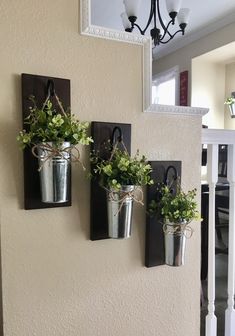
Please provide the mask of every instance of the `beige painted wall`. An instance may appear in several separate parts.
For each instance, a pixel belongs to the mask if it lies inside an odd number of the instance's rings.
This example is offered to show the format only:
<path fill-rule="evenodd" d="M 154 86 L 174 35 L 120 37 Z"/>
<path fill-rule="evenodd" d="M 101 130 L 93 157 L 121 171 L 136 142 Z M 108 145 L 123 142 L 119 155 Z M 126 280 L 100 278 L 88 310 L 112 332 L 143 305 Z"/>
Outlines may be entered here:
<path fill-rule="evenodd" d="M 191 61 L 193 58 L 225 45 L 230 43 L 234 41 L 235 22 L 217 31 L 210 34 L 176 51 L 153 62 L 153 74 L 159 73 L 178 64 L 180 71 L 189 70 L 189 90 L 188 94 L 189 102 L 191 102 Z"/>
<path fill-rule="evenodd" d="M 132 124 L 132 152 L 138 148 L 152 160 L 183 160 L 182 182 L 185 188 L 200 187 L 200 141 L 201 119 L 196 117 L 162 116 L 142 113 L 142 52 L 141 47 L 81 36 L 79 32 L 79 5 L 77 0 L 40 1 L 24 0 L 19 1 L 3 0 L 0 5 L 1 74 L 0 87 L 0 144 L 1 157 L 0 164 L 0 210 L 4 336 L 160 336 L 199 335 L 200 289 L 200 225 L 193 222 L 194 235 L 187 243 L 186 265 L 180 268 L 158 267 L 148 269 L 144 267 L 145 213 L 143 208 L 136 207 L 132 238 L 125 241 L 105 240 L 93 242 L 89 240 L 89 182 L 79 167 L 74 167 L 72 179 L 73 193 L 73 206 L 68 208 L 26 211 L 22 209 L 23 187 L 22 153 L 18 149 L 15 138 L 21 126 L 21 98 L 20 73 L 29 73 L 61 77 L 71 79 L 71 93 L 72 111 L 83 120 L 127 122 Z M 87 164 L 88 154 L 88 150 L 82 152 L 82 157 Z"/>
<path fill-rule="evenodd" d="M 231 96 L 231 92 L 235 92 L 235 62 L 226 65 L 225 72 L 226 76 L 225 87 L 225 99 L 230 96 Z M 224 120 L 225 128 L 228 129 L 235 129 L 235 118 L 231 118 L 230 115 L 228 106 L 225 106 L 224 116 Z"/>
<path fill-rule="evenodd" d="M 224 129 L 224 103 L 225 81 L 225 65 L 212 62 L 208 60 L 205 60 L 203 56 L 192 59 L 192 106 L 205 107 L 205 106 L 209 108 L 209 113 L 206 114 L 202 119 L 203 124 L 208 126 L 209 128 Z"/>

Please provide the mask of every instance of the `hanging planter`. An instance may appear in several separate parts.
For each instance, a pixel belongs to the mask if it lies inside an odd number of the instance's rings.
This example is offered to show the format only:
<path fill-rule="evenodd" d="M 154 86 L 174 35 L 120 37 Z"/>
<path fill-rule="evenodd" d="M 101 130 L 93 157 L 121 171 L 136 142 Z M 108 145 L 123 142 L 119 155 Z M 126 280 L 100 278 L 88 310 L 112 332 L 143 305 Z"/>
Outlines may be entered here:
<path fill-rule="evenodd" d="M 118 239 L 125 238 L 129 238 L 131 235 L 132 220 L 133 210 L 133 199 L 132 195 L 135 189 L 135 186 L 130 185 L 128 186 L 121 186 L 121 189 L 117 191 L 118 190 L 112 189 L 107 191 L 107 199 L 108 219 L 109 229 L 108 227 L 109 237 Z"/>
<path fill-rule="evenodd" d="M 230 114 L 231 118 L 235 118 L 235 103 L 228 105 L 229 106 Z"/>
<path fill-rule="evenodd" d="M 200 220 L 199 212 L 197 210 L 197 204 L 195 200 L 196 194 L 196 188 L 186 193 L 182 191 L 178 183 L 175 194 L 170 187 L 164 185 L 160 190 L 160 199 L 158 202 L 154 201 L 151 202 L 149 209 L 151 214 L 157 213 L 162 217 L 165 247 L 165 264 L 172 266 L 179 266 L 184 265 L 186 239 L 191 237 L 193 233 L 193 229 L 188 225 L 193 220 Z"/>
<path fill-rule="evenodd" d="M 122 136 L 120 136 L 110 151 L 110 158 L 106 160 L 100 158 L 98 153 L 91 153 L 92 173 L 91 171 L 92 176 L 98 179 L 101 186 L 106 190 L 107 196 L 108 228 L 108 233 L 109 237 L 118 239 L 129 238 L 131 235 L 131 231 L 133 208 L 133 203 L 134 201 L 143 205 L 143 195 L 141 187 L 148 184 L 152 184 L 153 182 L 150 177 L 151 167 L 147 162 L 144 156 L 140 157 L 139 152 L 132 158 L 128 153 L 122 140 Z M 122 150 L 117 147 L 121 144 Z"/>
<path fill-rule="evenodd" d="M 163 225 L 164 236 L 165 248 L 165 263 L 170 266 L 179 266 L 184 265 L 186 239 L 186 237 L 190 237 L 185 235 L 188 230 L 191 237 L 192 231 L 191 227 L 188 226 L 188 223 L 182 221 L 182 222 L 175 223 L 167 222 Z"/>
<path fill-rule="evenodd" d="M 225 102 L 224 104 L 228 106 L 229 108 L 231 118 L 235 118 L 235 98 L 233 97 L 228 97 Z"/>
<path fill-rule="evenodd" d="M 27 129 L 22 130 L 17 137 L 17 139 L 21 148 L 31 147 L 32 153 L 38 160 L 39 164 L 39 168 L 41 191 L 41 200 L 45 203 L 63 203 L 68 201 L 68 181 L 70 181 L 70 166 L 71 162 L 80 162 L 80 155 L 76 145 L 80 144 L 87 145 L 93 140 L 86 134 L 90 123 L 78 121 L 73 114 L 72 116 L 69 110 L 65 111 L 61 102 L 55 92 L 53 83 L 48 80 L 48 94 L 41 108 L 38 107 L 34 96 L 28 97 L 32 103 L 29 114 L 25 120 L 25 125 Z M 51 95 L 55 97 L 56 107 L 54 107 L 50 99 Z"/>
<path fill-rule="evenodd" d="M 38 155 L 39 167 L 41 167 L 39 171 L 40 177 L 41 190 L 41 194 L 42 202 L 47 203 L 62 203 L 68 201 L 68 182 L 70 178 L 70 163 L 71 157 L 70 150 L 71 146 L 70 142 L 63 142 L 60 147 L 60 152 L 56 154 L 56 148 L 53 142 L 48 142 L 46 143 L 42 143 L 37 146 Z M 52 157 L 51 152 L 55 152 Z"/>

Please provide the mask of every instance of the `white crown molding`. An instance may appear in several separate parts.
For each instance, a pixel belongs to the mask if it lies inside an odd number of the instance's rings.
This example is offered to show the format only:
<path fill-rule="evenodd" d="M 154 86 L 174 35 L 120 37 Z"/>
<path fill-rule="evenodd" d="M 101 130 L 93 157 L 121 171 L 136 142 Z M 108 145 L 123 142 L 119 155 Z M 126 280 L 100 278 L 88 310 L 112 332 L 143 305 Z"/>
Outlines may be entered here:
<path fill-rule="evenodd" d="M 146 41 L 147 43 L 147 38 L 140 35 L 132 34 L 112 29 L 109 29 L 93 25 L 88 27 L 81 33 L 85 35 L 94 36 L 100 38 L 113 40 L 123 42 L 129 43 L 143 45 Z"/>
<path fill-rule="evenodd" d="M 146 112 L 150 112 L 162 114 L 182 115 L 187 116 L 199 116 L 201 117 L 208 113 L 209 109 L 207 108 L 196 107 L 180 106 L 165 105 L 157 104 L 153 104 L 155 105 L 151 105 L 149 109 L 146 110 Z"/>
<path fill-rule="evenodd" d="M 191 33 L 187 33 L 183 38 L 172 41 L 170 45 L 165 48 L 163 46 L 162 50 L 158 50 L 160 51 L 154 53 L 153 55 L 153 59 L 155 60 L 165 56 L 176 51 L 177 50 L 182 48 L 189 44 L 198 40 L 218 30 L 219 29 L 221 29 L 227 25 L 231 24 L 231 23 L 235 22 L 235 13 L 231 13 L 231 14 L 207 25 L 207 26 L 201 28 Z"/>
<path fill-rule="evenodd" d="M 173 106 L 165 105 L 151 104 L 152 98 L 152 42 L 150 37 L 119 31 L 102 27 L 91 25 L 91 0 L 80 0 L 80 16 L 81 34 L 106 39 L 135 44 L 142 45 L 143 49 L 143 108 L 144 112 L 151 112 L 157 114 L 171 114 L 193 116 L 200 116 L 200 117 L 208 112 L 208 109 L 189 107 Z"/>
<path fill-rule="evenodd" d="M 147 42 L 148 38 L 148 37 L 142 35 L 132 34 L 128 33 L 124 31 L 118 31 L 110 28 L 100 27 L 95 25 L 91 25 L 91 21 L 90 17 L 91 9 L 90 11 L 91 5 L 91 1 L 89 0 L 80 0 L 80 4 L 81 8 L 80 12 L 81 32 L 81 34 L 85 35 L 99 37 L 97 38 L 109 39 L 117 41 L 130 43 L 142 45 Z"/>

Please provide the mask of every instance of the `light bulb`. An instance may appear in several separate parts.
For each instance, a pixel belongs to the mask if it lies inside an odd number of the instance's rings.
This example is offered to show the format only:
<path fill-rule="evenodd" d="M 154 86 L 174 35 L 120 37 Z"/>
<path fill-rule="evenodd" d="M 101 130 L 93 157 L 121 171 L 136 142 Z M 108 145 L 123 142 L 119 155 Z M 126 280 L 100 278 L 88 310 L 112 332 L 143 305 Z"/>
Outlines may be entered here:
<path fill-rule="evenodd" d="M 128 18 L 132 16 L 137 17 L 139 7 L 140 3 L 140 0 L 123 0 L 123 1 Z"/>
<path fill-rule="evenodd" d="M 183 23 L 184 24 L 188 24 L 189 20 L 190 10 L 189 8 L 181 8 L 177 16 L 178 21 L 179 25 Z"/>
<path fill-rule="evenodd" d="M 122 14 L 121 12 L 121 16 L 120 14 L 124 28 L 125 29 L 131 29 L 131 22 L 129 20 L 126 12 L 123 12 Z"/>
<path fill-rule="evenodd" d="M 166 5 L 168 12 L 169 13 L 176 12 L 178 13 L 180 9 L 182 1 L 183 0 L 166 0 Z"/>

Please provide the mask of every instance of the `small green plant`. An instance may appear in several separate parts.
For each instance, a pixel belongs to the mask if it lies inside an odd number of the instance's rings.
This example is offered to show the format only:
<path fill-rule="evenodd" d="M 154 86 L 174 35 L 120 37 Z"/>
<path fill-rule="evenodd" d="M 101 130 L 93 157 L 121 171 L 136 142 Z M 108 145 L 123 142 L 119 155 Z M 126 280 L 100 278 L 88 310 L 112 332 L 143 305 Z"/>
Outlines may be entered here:
<path fill-rule="evenodd" d="M 225 100 L 224 104 L 227 105 L 231 105 L 235 103 L 235 98 L 233 97 L 229 97 Z"/>
<path fill-rule="evenodd" d="M 176 194 L 174 195 L 169 187 L 164 185 L 160 189 L 160 198 L 159 202 L 152 200 L 149 206 L 149 210 L 150 214 L 157 214 L 163 218 L 164 222 L 179 223 L 185 222 L 188 223 L 193 220 L 200 220 L 200 216 L 197 208 L 197 204 L 195 200 L 196 194 L 196 189 L 191 190 L 186 193 L 181 189 L 180 185 L 177 186 Z"/>
<path fill-rule="evenodd" d="M 65 112 L 60 101 L 58 101 L 62 113 L 58 113 L 52 103 L 49 99 L 44 103 L 42 108 L 38 107 L 34 96 L 30 96 L 29 98 L 32 103 L 28 117 L 25 120 L 25 125 L 28 125 L 27 130 L 20 131 L 17 140 L 21 148 L 23 149 L 28 146 L 37 145 L 44 142 L 53 142 L 58 149 L 63 142 L 69 142 L 74 146 L 78 144 L 87 145 L 94 140 L 86 134 L 89 126 L 89 122 L 80 122 L 74 115 L 69 113 L 69 109 Z"/>
<path fill-rule="evenodd" d="M 150 173 L 152 170 L 151 166 L 147 163 L 145 156 L 140 156 L 139 152 L 138 150 L 134 157 L 130 157 L 128 153 L 117 148 L 115 148 L 111 155 L 110 159 L 105 160 L 100 158 L 96 153 L 91 153 L 91 159 L 92 167 L 91 175 L 98 178 L 101 186 L 105 187 L 106 189 L 118 191 L 121 190 L 121 185 L 130 185 L 141 186 L 153 184 L 153 181 L 150 176 Z"/>

